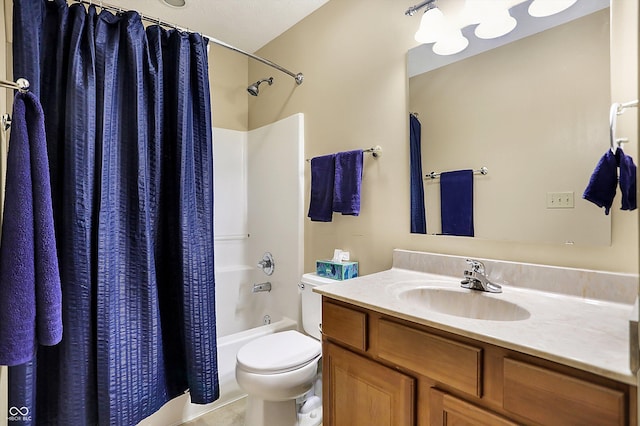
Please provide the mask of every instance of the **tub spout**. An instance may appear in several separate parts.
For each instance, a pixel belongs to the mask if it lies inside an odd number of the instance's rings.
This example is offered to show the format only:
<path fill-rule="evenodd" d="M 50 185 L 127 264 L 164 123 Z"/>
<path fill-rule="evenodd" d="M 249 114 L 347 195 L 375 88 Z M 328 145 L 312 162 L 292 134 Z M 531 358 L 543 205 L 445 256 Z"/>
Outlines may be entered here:
<path fill-rule="evenodd" d="M 265 283 L 261 283 L 253 284 L 253 287 L 252 291 L 253 293 L 262 292 L 270 292 L 272 287 L 271 283 L 269 282 L 263 282 Z"/>

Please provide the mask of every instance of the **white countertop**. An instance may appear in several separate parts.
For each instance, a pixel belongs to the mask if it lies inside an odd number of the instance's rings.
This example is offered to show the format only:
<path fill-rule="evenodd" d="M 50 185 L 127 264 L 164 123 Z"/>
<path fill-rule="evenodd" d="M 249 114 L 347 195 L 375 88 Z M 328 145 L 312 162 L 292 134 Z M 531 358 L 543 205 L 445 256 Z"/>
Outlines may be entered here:
<path fill-rule="evenodd" d="M 503 285 L 503 292 L 499 294 L 482 293 L 483 296 L 501 299 L 514 303 L 530 312 L 529 318 L 513 321 L 479 320 L 439 313 L 399 298 L 395 295 L 400 287 L 427 286 L 456 289 L 460 288 L 460 278 L 397 268 L 386 271 L 317 287 L 313 290 L 327 297 L 424 325 L 574 367 L 632 385 L 636 385 L 636 379 L 630 369 L 629 319 L 634 305 L 586 298 Z"/>

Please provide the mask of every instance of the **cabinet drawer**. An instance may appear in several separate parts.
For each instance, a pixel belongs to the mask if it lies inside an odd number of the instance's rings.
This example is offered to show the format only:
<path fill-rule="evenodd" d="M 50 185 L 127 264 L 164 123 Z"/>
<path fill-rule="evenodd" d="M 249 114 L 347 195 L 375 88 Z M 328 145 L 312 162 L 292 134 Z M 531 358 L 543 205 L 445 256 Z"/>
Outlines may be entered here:
<path fill-rule="evenodd" d="M 504 359 L 504 389 L 503 406 L 506 410 L 520 415 L 541 424 L 553 425 L 574 424 L 591 424 L 595 421 L 601 425 L 625 425 L 625 396 L 624 392 L 598 385 L 560 373 L 511 359 Z"/>
<path fill-rule="evenodd" d="M 368 314 L 325 301 L 323 303 L 323 317 L 322 330 L 325 335 L 335 340 L 362 351 L 367 351 L 367 315 Z"/>
<path fill-rule="evenodd" d="M 481 363 L 482 349 L 460 343 L 385 320 L 380 320 L 378 327 L 378 357 L 421 374 L 441 383 L 475 396 L 481 397 Z"/>

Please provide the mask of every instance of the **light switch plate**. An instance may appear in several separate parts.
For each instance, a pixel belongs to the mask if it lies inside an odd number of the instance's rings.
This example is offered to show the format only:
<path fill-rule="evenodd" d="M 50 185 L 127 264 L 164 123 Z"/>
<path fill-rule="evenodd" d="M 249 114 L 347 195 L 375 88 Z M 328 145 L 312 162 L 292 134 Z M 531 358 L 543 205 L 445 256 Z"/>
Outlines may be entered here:
<path fill-rule="evenodd" d="M 567 192 L 547 192 L 547 209 L 570 208 L 574 208 L 574 191 L 569 191 Z"/>

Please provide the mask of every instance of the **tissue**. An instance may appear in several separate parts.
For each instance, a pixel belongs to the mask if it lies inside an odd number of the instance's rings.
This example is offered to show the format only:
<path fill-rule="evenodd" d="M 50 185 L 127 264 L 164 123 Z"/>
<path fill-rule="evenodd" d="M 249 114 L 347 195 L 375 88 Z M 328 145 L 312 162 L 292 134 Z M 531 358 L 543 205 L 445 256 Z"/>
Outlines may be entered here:
<path fill-rule="evenodd" d="M 350 253 L 348 252 L 343 251 L 339 249 L 335 249 L 334 251 L 334 255 L 332 259 L 332 262 L 337 263 L 349 261 L 350 257 Z"/>
<path fill-rule="evenodd" d="M 350 257 L 350 253 L 339 249 L 335 249 L 333 257 L 331 260 L 316 260 L 316 272 L 318 276 L 324 277 L 337 280 L 344 280 L 357 277 L 358 275 L 358 262 L 349 262 Z"/>

